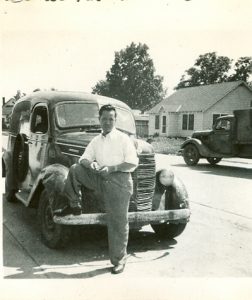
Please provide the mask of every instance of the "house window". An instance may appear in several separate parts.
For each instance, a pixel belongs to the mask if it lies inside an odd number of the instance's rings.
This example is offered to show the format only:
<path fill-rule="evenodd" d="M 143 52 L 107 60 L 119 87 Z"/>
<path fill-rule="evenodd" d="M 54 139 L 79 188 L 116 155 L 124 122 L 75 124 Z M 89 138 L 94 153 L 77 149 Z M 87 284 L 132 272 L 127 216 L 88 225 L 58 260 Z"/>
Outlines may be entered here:
<path fill-rule="evenodd" d="M 189 118 L 188 129 L 190 130 L 194 130 L 194 115 L 193 114 L 189 114 Z"/>
<path fill-rule="evenodd" d="M 155 118 L 155 129 L 159 129 L 160 127 L 159 128 L 160 124 L 159 126 L 160 122 L 159 119 L 159 115 L 156 115 Z"/>
<path fill-rule="evenodd" d="M 166 133 L 166 116 L 163 116 L 162 121 L 162 133 Z"/>
<path fill-rule="evenodd" d="M 187 130 L 187 123 L 188 115 L 187 114 L 183 114 L 182 126 L 182 130 Z"/>
<path fill-rule="evenodd" d="M 182 130 L 194 130 L 194 114 L 183 114 L 182 119 Z"/>
<path fill-rule="evenodd" d="M 228 115 L 224 113 L 219 113 L 221 114 L 213 114 L 213 124 L 215 124 L 217 118 L 223 116 Z"/>

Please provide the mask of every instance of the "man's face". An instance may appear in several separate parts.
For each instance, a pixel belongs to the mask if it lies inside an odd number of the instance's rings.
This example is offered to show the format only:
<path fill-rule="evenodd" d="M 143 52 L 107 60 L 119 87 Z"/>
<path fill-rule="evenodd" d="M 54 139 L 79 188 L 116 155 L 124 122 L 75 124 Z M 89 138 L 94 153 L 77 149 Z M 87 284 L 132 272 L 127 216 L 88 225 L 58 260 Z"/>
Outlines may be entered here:
<path fill-rule="evenodd" d="M 101 116 L 100 119 L 101 128 L 102 128 L 104 134 L 106 134 L 108 133 L 114 128 L 116 120 L 115 113 L 115 111 L 103 111 Z"/>

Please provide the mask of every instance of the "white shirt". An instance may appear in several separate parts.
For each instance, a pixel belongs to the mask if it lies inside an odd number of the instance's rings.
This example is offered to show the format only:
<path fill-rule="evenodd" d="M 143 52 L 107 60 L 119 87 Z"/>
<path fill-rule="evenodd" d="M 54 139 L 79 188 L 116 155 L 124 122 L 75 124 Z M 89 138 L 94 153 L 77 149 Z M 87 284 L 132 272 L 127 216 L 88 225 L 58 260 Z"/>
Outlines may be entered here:
<path fill-rule="evenodd" d="M 127 171 L 132 172 L 138 166 L 138 159 L 135 146 L 132 141 L 127 134 L 123 133 L 115 128 L 105 136 L 100 134 L 93 139 L 91 141 L 88 145 L 85 151 L 79 160 L 86 159 L 92 163 L 95 159 L 100 166 L 114 166 L 125 162 L 136 165 Z"/>

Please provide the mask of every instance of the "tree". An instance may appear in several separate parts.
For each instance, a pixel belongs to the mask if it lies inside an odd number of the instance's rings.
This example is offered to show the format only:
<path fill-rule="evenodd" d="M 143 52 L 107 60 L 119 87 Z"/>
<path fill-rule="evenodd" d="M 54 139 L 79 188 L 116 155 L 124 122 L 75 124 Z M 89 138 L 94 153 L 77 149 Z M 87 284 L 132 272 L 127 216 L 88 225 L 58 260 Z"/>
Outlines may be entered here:
<path fill-rule="evenodd" d="M 151 107 L 163 99 L 165 95 L 165 91 L 162 84 L 164 78 L 155 74 L 155 70 L 153 62 L 148 53 L 148 45 L 139 43 L 138 45 L 132 43 L 124 49 L 115 53 L 114 63 L 110 69 L 106 74 L 106 80 L 100 80 L 92 89 L 92 93 L 96 93 L 102 95 L 116 98 L 124 102 L 134 109 L 139 109 L 143 111 Z"/>
<path fill-rule="evenodd" d="M 240 57 L 235 64 L 235 68 L 234 69 L 235 73 L 229 77 L 229 81 L 244 80 L 242 81 L 248 82 L 250 75 L 252 75 L 252 57 Z"/>
<path fill-rule="evenodd" d="M 230 75 L 230 71 L 232 68 L 232 64 L 233 60 L 225 56 L 217 56 L 215 52 L 210 52 L 199 56 L 195 62 L 194 66 L 185 71 L 186 74 L 182 75 L 180 81 L 175 89 L 187 87 L 204 85 L 218 83 L 222 82 L 242 80 L 248 83 L 249 78 L 252 73 L 252 57 L 240 57 L 235 63 L 233 69 L 234 73 Z"/>
<path fill-rule="evenodd" d="M 228 72 L 231 67 L 232 60 L 225 56 L 217 56 L 215 51 L 210 53 L 207 53 L 198 57 L 193 67 L 192 67 L 185 71 L 186 75 L 182 76 L 180 81 L 176 88 L 177 89 L 187 87 L 195 86 L 199 86 L 205 84 L 210 84 L 222 82 L 227 81 L 228 77 Z"/>

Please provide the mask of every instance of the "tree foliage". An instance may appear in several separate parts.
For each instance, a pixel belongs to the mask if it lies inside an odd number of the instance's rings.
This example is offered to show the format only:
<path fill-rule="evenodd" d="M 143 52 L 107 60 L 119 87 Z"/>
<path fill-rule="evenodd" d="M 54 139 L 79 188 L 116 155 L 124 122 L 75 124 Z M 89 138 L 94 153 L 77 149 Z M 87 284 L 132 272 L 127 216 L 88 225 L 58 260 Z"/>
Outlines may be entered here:
<path fill-rule="evenodd" d="M 177 89 L 187 87 L 204 85 L 218 83 L 222 82 L 242 80 L 248 82 L 249 78 L 252 73 L 252 68 L 251 70 L 252 62 L 252 57 L 242 57 L 238 59 L 234 65 L 234 73 L 230 75 L 230 72 L 232 68 L 232 64 L 233 60 L 225 56 L 217 56 L 216 52 L 211 52 L 199 56 L 196 61 L 193 67 L 189 68 L 181 78 L 176 88 Z"/>
<path fill-rule="evenodd" d="M 124 102 L 134 109 L 146 110 L 154 105 L 163 99 L 165 95 L 162 83 L 164 78 L 155 74 L 155 70 L 153 62 L 148 53 L 148 45 L 139 43 L 138 45 L 132 43 L 124 49 L 114 53 L 115 55 L 114 62 L 110 69 L 106 74 L 106 80 L 100 80 L 92 89 L 92 93 L 96 93 L 102 95 L 112 97 L 120 100 Z"/>
<path fill-rule="evenodd" d="M 248 82 L 249 78 L 252 73 L 252 57 L 240 57 L 235 64 L 235 68 L 234 69 L 235 73 L 230 76 L 229 80 L 231 81 L 242 80 L 246 82 Z"/>

